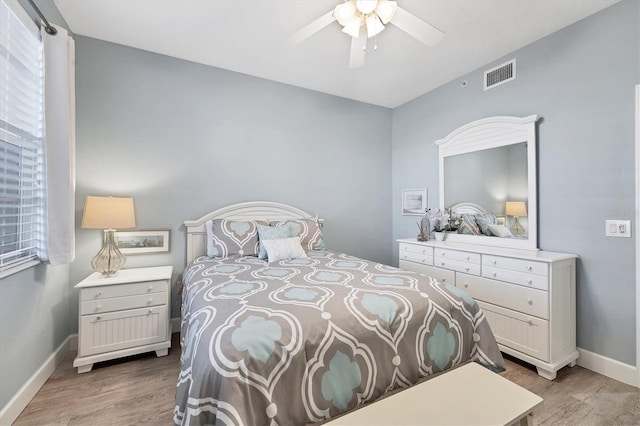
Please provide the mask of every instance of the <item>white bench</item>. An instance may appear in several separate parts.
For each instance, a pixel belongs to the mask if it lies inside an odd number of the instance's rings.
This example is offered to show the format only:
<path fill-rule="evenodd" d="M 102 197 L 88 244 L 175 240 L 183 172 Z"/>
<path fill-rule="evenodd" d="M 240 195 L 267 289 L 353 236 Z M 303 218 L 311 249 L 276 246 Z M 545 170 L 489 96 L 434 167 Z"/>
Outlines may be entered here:
<path fill-rule="evenodd" d="M 332 426 L 345 425 L 454 425 L 458 426 L 485 425 L 510 425 L 517 424 L 524 426 L 532 424 L 532 411 L 542 403 L 543 399 L 536 395 L 478 364 L 472 362 L 405 390 L 351 412 L 325 423 Z"/>

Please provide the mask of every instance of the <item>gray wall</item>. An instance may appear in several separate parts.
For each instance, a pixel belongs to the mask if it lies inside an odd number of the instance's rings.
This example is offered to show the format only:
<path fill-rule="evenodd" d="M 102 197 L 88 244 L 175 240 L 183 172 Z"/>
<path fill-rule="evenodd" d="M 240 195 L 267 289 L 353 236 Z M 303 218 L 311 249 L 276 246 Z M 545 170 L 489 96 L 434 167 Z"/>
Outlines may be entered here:
<path fill-rule="evenodd" d="M 197 218 L 214 209 L 233 203 L 255 200 L 265 200 L 287 203 L 325 218 L 324 237 L 328 247 L 372 260 L 391 263 L 390 195 L 391 175 L 391 110 L 277 83 L 76 35 L 77 141 L 77 224 L 81 222 L 82 208 L 86 195 L 131 195 L 135 201 L 137 229 L 171 229 L 171 252 L 167 254 L 128 256 L 127 267 L 172 264 L 176 275 L 183 270 L 185 259 L 184 220 Z M 78 282 L 91 272 L 90 261 L 100 247 L 100 230 L 77 229 L 77 258 L 71 269 L 72 282 Z M 172 317 L 180 317 L 174 282 Z"/>
<path fill-rule="evenodd" d="M 74 303 L 69 296 L 69 265 L 53 267 L 42 264 L 0 280 L 0 342 L 4 343 L 0 358 L 0 411 L 14 395 L 69 335 L 69 319 L 70 304 Z M 68 28 L 53 2 L 37 1 L 38 5 L 50 22 Z M 26 0 L 18 0 L 34 20 L 37 16 Z"/>
<path fill-rule="evenodd" d="M 634 164 L 634 90 L 640 79 L 639 4 L 638 0 L 624 0 L 612 7 L 483 67 L 394 110 L 392 163 L 393 239 L 415 235 L 414 219 L 397 214 L 402 188 L 429 187 L 429 207 L 438 205 L 438 155 L 434 142 L 467 122 L 494 115 L 522 115 L 539 114 L 543 117 L 538 126 L 539 247 L 544 250 L 574 253 L 579 255 L 577 274 L 577 342 L 579 347 L 635 366 L 635 239 L 604 238 L 604 218 L 631 219 L 636 230 Z M 482 88 L 482 71 L 514 57 L 517 59 L 517 80 L 485 92 Z M 394 243 L 394 262 L 397 262 L 397 245 Z M 460 85 L 462 79 L 470 82 L 464 89 Z"/>

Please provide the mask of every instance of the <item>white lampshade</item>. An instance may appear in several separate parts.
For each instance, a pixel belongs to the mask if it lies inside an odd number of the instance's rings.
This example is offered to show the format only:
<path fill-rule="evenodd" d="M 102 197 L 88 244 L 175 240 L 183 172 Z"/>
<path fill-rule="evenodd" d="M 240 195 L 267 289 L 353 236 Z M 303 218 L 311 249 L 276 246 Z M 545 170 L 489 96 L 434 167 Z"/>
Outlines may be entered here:
<path fill-rule="evenodd" d="M 505 213 L 507 216 L 511 216 L 526 217 L 527 215 L 526 205 L 525 202 L 511 202 L 507 201 L 506 204 Z"/>
<path fill-rule="evenodd" d="M 372 12 L 376 9 L 376 7 L 378 4 L 378 0 L 356 0 L 356 6 L 358 10 L 359 11 L 364 15 L 366 15 Z"/>
<path fill-rule="evenodd" d="M 379 18 L 376 14 L 372 14 L 366 17 L 367 37 L 370 38 L 376 35 L 381 32 L 385 28 Z"/>
<path fill-rule="evenodd" d="M 136 227 L 135 220 L 134 204 L 132 197 L 115 197 L 87 196 L 85 203 L 84 212 L 81 227 L 95 229 L 121 229 L 132 228 Z"/>
<path fill-rule="evenodd" d="M 380 0 L 375 10 L 382 23 L 386 24 L 391 21 L 396 12 L 397 8 L 397 2 L 395 1 L 384 0 Z"/>

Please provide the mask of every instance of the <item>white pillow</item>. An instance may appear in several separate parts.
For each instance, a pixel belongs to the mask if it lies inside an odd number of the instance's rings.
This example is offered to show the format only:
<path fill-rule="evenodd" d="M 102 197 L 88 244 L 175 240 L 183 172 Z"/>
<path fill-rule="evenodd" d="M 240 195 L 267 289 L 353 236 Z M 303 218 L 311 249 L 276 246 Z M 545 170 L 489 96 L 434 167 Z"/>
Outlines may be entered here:
<path fill-rule="evenodd" d="M 504 238 L 509 237 L 513 237 L 513 235 L 510 230 L 507 229 L 504 225 L 490 224 L 489 223 L 488 228 L 492 234 L 498 237 Z"/>
<path fill-rule="evenodd" d="M 300 237 L 296 237 L 280 239 L 266 240 L 261 241 L 262 245 L 266 250 L 269 263 L 284 260 L 295 258 L 306 258 L 307 256 L 300 243 Z"/>

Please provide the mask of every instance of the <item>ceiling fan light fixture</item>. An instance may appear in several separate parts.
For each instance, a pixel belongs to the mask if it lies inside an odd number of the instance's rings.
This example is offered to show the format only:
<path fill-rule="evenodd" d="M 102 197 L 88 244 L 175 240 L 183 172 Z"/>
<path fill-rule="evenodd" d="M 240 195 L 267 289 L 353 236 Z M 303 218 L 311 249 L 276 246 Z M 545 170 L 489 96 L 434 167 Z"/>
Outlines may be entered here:
<path fill-rule="evenodd" d="M 353 17 L 356 19 L 353 19 L 345 25 L 342 31 L 347 34 L 355 38 L 358 38 L 360 34 L 360 27 L 362 26 L 363 22 L 361 17 Z"/>
<path fill-rule="evenodd" d="M 335 7 L 334 12 L 334 16 L 336 19 L 343 27 L 348 25 L 351 21 L 357 18 L 356 13 L 357 11 L 355 3 L 351 1 L 347 1 Z"/>
<path fill-rule="evenodd" d="M 364 15 L 365 15 L 369 14 L 375 10 L 378 5 L 379 1 L 377 0 L 355 0 L 356 6 L 358 11 L 359 11 Z"/>
<path fill-rule="evenodd" d="M 380 19 L 376 14 L 371 14 L 366 17 L 367 37 L 369 38 L 373 37 L 383 31 L 385 28 Z"/>
<path fill-rule="evenodd" d="M 395 14 L 397 9 L 397 2 L 388 0 L 380 0 L 375 10 L 376 13 L 384 25 L 385 24 L 389 23 Z"/>

